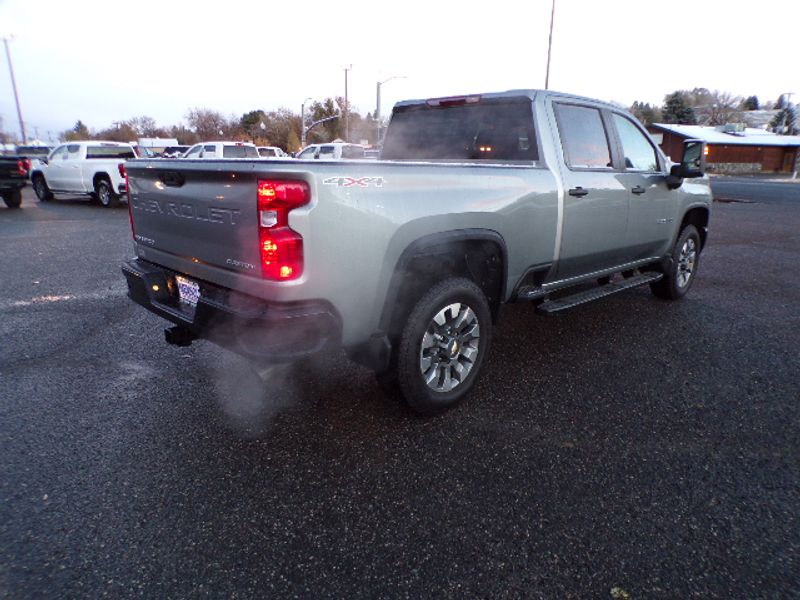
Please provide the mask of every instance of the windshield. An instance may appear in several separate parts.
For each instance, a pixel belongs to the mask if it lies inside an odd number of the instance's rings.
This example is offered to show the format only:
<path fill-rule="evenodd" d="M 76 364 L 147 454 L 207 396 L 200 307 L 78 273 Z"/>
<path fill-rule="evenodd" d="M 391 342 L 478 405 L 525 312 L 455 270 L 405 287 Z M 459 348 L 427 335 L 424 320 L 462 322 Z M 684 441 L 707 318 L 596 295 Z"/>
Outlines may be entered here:
<path fill-rule="evenodd" d="M 517 162 L 529 163 L 538 159 L 538 155 L 530 100 L 525 98 L 449 106 L 417 105 L 398 109 L 392 117 L 387 133 L 381 158 L 391 160 L 439 160 Z"/>

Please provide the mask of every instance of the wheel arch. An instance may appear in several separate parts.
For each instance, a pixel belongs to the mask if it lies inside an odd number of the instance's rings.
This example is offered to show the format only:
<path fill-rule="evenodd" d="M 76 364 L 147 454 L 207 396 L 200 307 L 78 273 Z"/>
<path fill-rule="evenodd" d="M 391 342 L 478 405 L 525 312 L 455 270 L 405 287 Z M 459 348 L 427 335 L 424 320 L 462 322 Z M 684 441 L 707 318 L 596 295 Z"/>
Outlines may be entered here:
<path fill-rule="evenodd" d="M 449 277 L 465 277 L 478 285 L 487 297 L 493 321 L 497 319 L 500 305 L 505 297 L 507 276 L 507 249 L 504 238 L 495 230 L 475 228 L 445 231 L 427 235 L 412 242 L 403 250 L 393 268 L 381 311 L 378 330 L 365 342 L 349 348 L 348 353 L 351 359 L 380 373 L 390 367 L 395 356 L 398 340 L 407 319 L 419 299 L 435 284 Z"/>
<path fill-rule="evenodd" d="M 111 185 L 111 189 L 112 193 L 114 192 L 111 177 L 108 173 L 104 172 L 96 172 L 93 177 L 92 181 L 93 185 L 93 189 L 96 188 L 98 183 L 102 180 L 106 180 Z"/>
<path fill-rule="evenodd" d="M 380 330 L 391 338 L 397 336 L 414 305 L 431 286 L 448 277 L 465 277 L 480 287 L 489 302 L 493 320 L 496 320 L 499 307 L 504 297 L 507 275 L 507 249 L 503 237 L 495 231 L 487 229 L 462 229 L 431 234 L 416 240 L 407 246 L 401 254 L 393 270 L 381 313 Z"/>
<path fill-rule="evenodd" d="M 679 236 L 681 231 L 688 225 L 694 225 L 698 231 L 700 236 L 701 250 L 705 247 L 708 233 L 708 227 L 710 216 L 710 209 L 706 206 L 694 206 L 685 212 L 676 236 Z"/>

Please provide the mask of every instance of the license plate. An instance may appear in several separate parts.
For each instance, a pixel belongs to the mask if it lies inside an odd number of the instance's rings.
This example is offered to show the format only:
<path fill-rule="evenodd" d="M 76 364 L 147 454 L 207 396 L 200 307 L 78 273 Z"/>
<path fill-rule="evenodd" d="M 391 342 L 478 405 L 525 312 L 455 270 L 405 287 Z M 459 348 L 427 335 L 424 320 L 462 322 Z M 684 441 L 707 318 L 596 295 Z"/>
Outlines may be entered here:
<path fill-rule="evenodd" d="M 200 296 L 199 284 L 187 278 L 176 275 L 175 279 L 178 289 L 178 293 L 180 301 L 192 307 L 196 306 Z"/>

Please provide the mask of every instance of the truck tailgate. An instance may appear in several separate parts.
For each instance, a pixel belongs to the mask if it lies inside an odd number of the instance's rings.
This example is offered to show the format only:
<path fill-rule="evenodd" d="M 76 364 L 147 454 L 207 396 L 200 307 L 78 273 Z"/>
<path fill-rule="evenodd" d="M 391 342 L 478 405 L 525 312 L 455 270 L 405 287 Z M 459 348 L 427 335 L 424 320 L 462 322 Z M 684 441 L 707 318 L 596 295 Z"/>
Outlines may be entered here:
<path fill-rule="evenodd" d="M 9 157 L 2 157 L 0 160 L 0 180 L 4 185 L 4 187 L 20 187 L 20 184 L 24 185 L 27 180 L 27 172 L 20 170 L 20 159 Z"/>
<path fill-rule="evenodd" d="M 259 263 L 256 181 L 252 163 L 232 164 L 229 160 L 223 165 L 219 163 L 165 160 L 157 162 L 127 162 L 130 191 L 130 210 L 135 239 L 139 244 L 198 263 L 202 263 L 234 271 L 256 275 Z"/>

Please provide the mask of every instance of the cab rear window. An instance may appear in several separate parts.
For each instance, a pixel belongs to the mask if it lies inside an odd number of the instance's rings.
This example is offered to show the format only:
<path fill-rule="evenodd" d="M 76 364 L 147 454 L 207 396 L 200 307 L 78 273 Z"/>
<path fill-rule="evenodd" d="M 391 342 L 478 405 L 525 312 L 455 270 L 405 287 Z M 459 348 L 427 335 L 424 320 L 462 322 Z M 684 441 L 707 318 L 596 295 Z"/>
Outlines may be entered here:
<path fill-rule="evenodd" d="M 223 146 L 223 158 L 260 158 L 257 148 L 253 146 Z"/>
<path fill-rule="evenodd" d="M 381 158 L 387 160 L 435 160 L 528 163 L 538 160 L 538 147 L 536 141 L 530 98 L 513 98 L 500 101 L 490 101 L 452 105 L 416 105 L 397 109 L 393 115 L 387 132 Z"/>
<path fill-rule="evenodd" d="M 132 159 L 136 158 L 133 149 L 129 147 L 105 146 L 88 146 L 86 159 Z"/>

